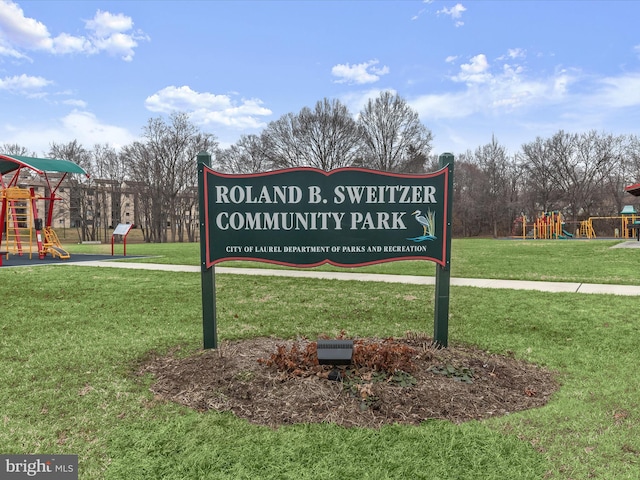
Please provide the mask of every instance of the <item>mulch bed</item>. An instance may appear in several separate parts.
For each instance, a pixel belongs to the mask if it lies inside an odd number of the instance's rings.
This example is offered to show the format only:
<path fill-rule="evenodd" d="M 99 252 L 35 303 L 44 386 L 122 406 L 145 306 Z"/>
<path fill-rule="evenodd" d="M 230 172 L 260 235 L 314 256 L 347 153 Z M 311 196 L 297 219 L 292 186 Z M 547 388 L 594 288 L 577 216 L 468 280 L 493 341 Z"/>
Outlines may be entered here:
<path fill-rule="evenodd" d="M 415 368 L 409 373 L 385 374 L 370 368 L 341 367 L 342 380 L 330 380 L 333 367 L 323 365 L 302 371 L 281 371 L 270 360 L 279 347 L 289 349 L 294 345 L 303 351 L 311 342 L 305 339 L 287 340 L 260 338 L 223 343 L 217 350 L 205 350 L 184 358 L 177 350 L 166 356 L 153 355 L 137 370 L 139 375 L 151 374 L 154 379 L 151 389 L 158 399 L 173 401 L 202 412 L 210 410 L 230 412 L 253 423 L 273 427 L 290 424 L 327 422 L 347 427 L 362 427 L 377 428 L 387 424 L 404 424 L 417 425 L 429 419 L 444 419 L 457 423 L 494 417 L 545 405 L 558 386 L 555 374 L 543 368 L 506 356 L 492 354 L 464 345 L 435 350 L 426 339 L 410 337 L 393 340 L 412 351 L 411 362 Z M 368 345 L 384 342 L 380 339 L 369 338 L 357 340 Z"/>

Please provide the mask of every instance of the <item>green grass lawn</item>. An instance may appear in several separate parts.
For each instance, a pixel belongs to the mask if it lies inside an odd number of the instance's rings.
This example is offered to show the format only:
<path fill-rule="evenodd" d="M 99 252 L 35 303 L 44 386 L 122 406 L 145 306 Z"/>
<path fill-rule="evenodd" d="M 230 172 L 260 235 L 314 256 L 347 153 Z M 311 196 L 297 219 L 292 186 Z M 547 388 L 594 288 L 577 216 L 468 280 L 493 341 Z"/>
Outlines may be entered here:
<path fill-rule="evenodd" d="M 450 343 L 471 344 L 541 364 L 558 372 L 562 386 L 546 407 L 488 420 L 455 425 L 445 421 L 428 421 L 418 427 L 394 425 L 375 430 L 321 424 L 288 426 L 275 429 L 253 425 L 228 413 L 196 412 L 155 397 L 147 390 L 152 379 L 135 377 L 136 366 L 152 351 L 165 352 L 179 346 L 184 356 L 198 351 L 203 341 L 199 274 L 93 268 L 79 265 L 0 268 L 1 315 L 0 324 L 0 453 L 54 453 L 79 455 L 80 479 L 412 479 L 638 479 L 640 470 L 640 408 L 638 354 L 640 324 L 635 315 L 640 299 L 633 297 L 451 287 Z M 221 341 L 269 335 L 281 337 L 332 335 L 345 328 L 351 336 L 401 336 L 407 331 L 433 332 L 433 287 L 391 284 L 217 275 L 218 332 Z M 454 276 L 639 284 L 640 250 L 608 249 L 614 242 L 454 240 L 452 268 Z M 164 263 L 198 264 L 198 245 L 131 245 L 126 246 L 128 255 L 155 254 Z M 433 275 L 433 263 L 397 262 L 370 267 L 369 271 Z M 77 245 L 72 254 L 94 246 Z"/>
<path fill-rule="evenodd" d="M 452 243 L 451 276 L 465 278 L 482 278 L 526 280 L 640 285 L 638 266 L 640 262 L 640 249 L 611 249 L 621 240 L 524 240 L 454 239 Z M 127 244 L 127 255 L 152 255 L 147 259 L 133 259 L 130 261 L 190 265 L 199 265 L 199 244 Z M 435 263 L 416 261 L 399 261 L 358 268 L 318 267 L 323 270 L 354 271 L 409 275 L 435 275 Z M 66 246 L 70 252 L 111 254 L 111 245 L 73 245 Z M 222 262 L 222 266 L 265 268 L 280 268 L 271 264 L 254 262 Z M 123 246 L 118 244 L 115 248 L 116 254 L 122 254 Z"/>

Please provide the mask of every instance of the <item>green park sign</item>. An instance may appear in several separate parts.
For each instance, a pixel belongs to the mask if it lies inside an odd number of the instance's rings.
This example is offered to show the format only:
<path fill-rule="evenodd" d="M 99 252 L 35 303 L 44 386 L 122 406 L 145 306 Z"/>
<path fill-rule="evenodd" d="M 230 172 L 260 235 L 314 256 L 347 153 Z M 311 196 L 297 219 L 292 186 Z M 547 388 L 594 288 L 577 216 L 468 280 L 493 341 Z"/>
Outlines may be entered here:
<path fill-rule="evenodd" d="M 215 311 L 215 265 L 221 261 L 236 260 L 260 261 L 295 267 L 314 267 L 325 263 L 348 267 L 361 266 L 396 260 L 429 260 L 439 265 L 436 274 L 436 321 L 434 341 L 447 347 L 447 330 L 453 172 L 453 156 L 447 153 L 440 156 L 440 170 L 426 174 L 399 174 L 356 168 L 343 168 L 327 172 L 312 168 L 294 168 L 255 174 L 223 174 L 210 168 L 210 155 L 204 152 L 198 155 L 201 267 L 202 273 L 204 348 L 216 348 L 217 342 Z"/>
<path fill-rule="evenodd" d="M 446 243 L 447 194 L 449 170 L 445 168 L 433 174 L 419 175 L 403 175 L 349 168 L 326 172 L 311 168 L 296 168 L 259 174 L 241 175 L 228 175 L 204 168 L 206 266 L 225 260 L 255 260 L 300 267 L 308 267 L 329 263 L 340 266 L 359 266 L 393 260 L 424 259 L 444 265 L 446 258 Z"/>

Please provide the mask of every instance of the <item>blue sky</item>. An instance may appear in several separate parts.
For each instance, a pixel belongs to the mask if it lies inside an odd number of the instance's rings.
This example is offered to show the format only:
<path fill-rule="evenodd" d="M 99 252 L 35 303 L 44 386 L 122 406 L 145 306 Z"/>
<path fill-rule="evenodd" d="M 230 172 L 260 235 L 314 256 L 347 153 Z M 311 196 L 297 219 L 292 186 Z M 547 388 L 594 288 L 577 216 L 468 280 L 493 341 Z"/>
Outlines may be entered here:
<path fill-rule="evenodd" d="M 340 99 L 354 115 L 382 90 L 392 90 L 407 100 L 434 135 L 433 153 L 462 153 L 490 142 L 493 134 L 512 154 L 538 136 L 546 138 L 559 131 L 640 134 L 640 1 L 467 1 L 302 1 L 28 1 L 0 0 L 0 144 L 17 143 L 40 155 L 48 151 L 50 142 L 63 143 L 76 139 L 89 149 L 97 143 L 118 147 L 136 140 L 149 119 L 176 111 L 187 112 L 202 130 L 215 134 L 223 148 L 235 142 L 241 134 L 259 133 L 269 122 L 326 98 Z"/>

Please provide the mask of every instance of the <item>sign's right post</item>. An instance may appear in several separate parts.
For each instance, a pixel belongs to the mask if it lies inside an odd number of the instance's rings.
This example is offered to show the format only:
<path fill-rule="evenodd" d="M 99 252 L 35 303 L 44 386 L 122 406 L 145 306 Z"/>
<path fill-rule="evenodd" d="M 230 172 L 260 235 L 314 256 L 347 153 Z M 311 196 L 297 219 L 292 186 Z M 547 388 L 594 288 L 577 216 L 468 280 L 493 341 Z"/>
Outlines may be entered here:
<path fill-rule="evenodd" d="M 439 156 L 439 164 L 440 168 L 445 168 L 448 164 L 449 171 L 447 185 L 446 201 L 447 211 L 445 220 L 446 236 L 446 244 L 445 249 L 446 261 L 443 266 L 439 265 L 436 266 L 435 301 L 434 318 L 434 342 L 437 346 L 445 348 L 448 346 L 448 327 L 450 280 L 451 242 L 451 234 L 453 203 L 453 181 L 454 159 L 452 153 L 444 153 Z"/>

